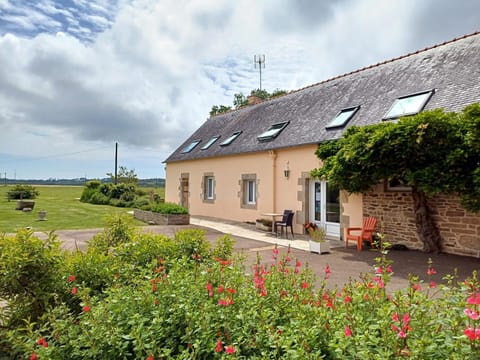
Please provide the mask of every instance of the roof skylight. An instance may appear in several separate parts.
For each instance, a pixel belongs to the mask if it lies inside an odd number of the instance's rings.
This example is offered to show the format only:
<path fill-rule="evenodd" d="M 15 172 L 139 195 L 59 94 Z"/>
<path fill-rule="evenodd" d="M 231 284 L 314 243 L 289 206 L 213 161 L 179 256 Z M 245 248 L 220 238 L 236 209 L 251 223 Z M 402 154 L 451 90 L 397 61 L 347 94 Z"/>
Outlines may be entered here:
<path fill-rule="evenodd" d="M 289 122 L 283 122 L 281 123 L 277 123 L 272 125 L 268 130 L 257 136 L 258 141 L 264 141 L 271 140 L 278 136 L 281 131 L 287 126 Z"/>
<path fill-rule="evenodd" d="M 202 140 L 195 140 L 185 147 L 181 152 L 182 153 L 188 153 L 192 151 L 201 141 Z"/>
<path fill-rule="evenodd" d="M 202 148 L 201 146 L 201 150 L 205 150 L 209 148 L 212 145 L 218 140 L 220 136 L 214 136 L 216 137 L 212 137 Z"/>
<path fill-rule="evenodd" d="M 427 91 L 409 95 L 396 99 L 389 111 L 388 111 L 384 117 L 384 119 L 389 119 L 398 118 L 402 116 L 414 115 L 423 110 L 426 104 L 429 100 L 433 93 L 433 89 L 429 91 Z"/>
<path fill-rule="evenodd" d="M 233 142 L 241 133 L 241 131 L 236 131 L 238 132 L 234 132 L 231 136 L 226 139 L 221 143 L 220 142 L 220 146 L 227 146 Z"/>
<path fill-rule="evenodd" d="M 345 126 L 347 122 L 351 119 L 358 110 L 360 106 L 356 106 L 358 107 L 355 107 L 343 109 L 334 117 L 326 127 L 328 129 L 332 128 L 336 128 Z"/>

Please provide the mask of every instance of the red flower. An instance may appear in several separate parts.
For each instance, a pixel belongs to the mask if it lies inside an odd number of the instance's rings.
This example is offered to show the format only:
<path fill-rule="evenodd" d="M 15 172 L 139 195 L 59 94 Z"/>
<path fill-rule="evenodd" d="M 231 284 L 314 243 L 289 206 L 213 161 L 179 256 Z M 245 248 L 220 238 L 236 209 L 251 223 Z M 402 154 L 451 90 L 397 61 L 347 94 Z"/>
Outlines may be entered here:
<path fill-rule="evenodd" d="M 223 348 L 222 344 L 222 340 L 219 338 L 217 341 L 215 349 L 216 352 L 222 352 Z"/>
<path fill-rule="evenodd" d="M 391 266 L 389 266 L 391 265 L 387 266 L 386 271 L 388 273 L 392 273 L 393 271 Z"/>
<path fill-rule="evenodd" d="M 307 282 L 302 282 L 301 286 L 303 289 L 307 289 L 309 286 Z"/>
<path fill-rule="evenodd" d="M 41 345 L 46 348 L 47 346 L 48 348 L 48 344 L 46 340 L 42 337 L 37 340 L 37 345 Z"/>
<path fill-rule="evenodd" d="M 73 287 L 71 291 L 72 294 L 75 295 L 77 294 L 77 288 L 75 287 Z"/>
<path fill-rule="evenodd" d="M 154 356 L 153 355 L 149 355 L 146 359 L 147 360 L 154 360 Z"/>
<path fill-rule="evenodd" d="M 433 281 L 432 280 L 429 284 L 430 289 L 431 288 L 434 288 L 438 285 Z"/>
<path fill-rule="evenodd" d="M 430 268 L 427 270 L 427 274 L 429 275 L 433 275 L 437 273 L 435 269 L 434 268 Z"/>
<path fill-rule="evenodd" d="M 29 359 L 32 360 L 38 360 L 38 357 L 36 353 L 33 353 L 31 354 Z"/>
<path fill-rule="evenodd" d="M 224 290 L 223 286 L 221 284 L 217 289 L 217 293 L 222 293 Z"/>
<path fill-rule="evenodd" d="M 324 269 L 324 273 L 327 275 L 331 274 L 331 270 L 329 265 L 327 264 Z"/>
<path fill-rule="evenodd" d="M 296 261 L 296 265 L 294 266 L 298 267 L 301 267 L 302 263 L 297 259 Z"/>
<path fill-rule="evenodd" d="M 234 354 L 235 352 L 235 348 L 233 346 L 229 345 L 230 346 L 226 346 L 225 349 L 226 353 L 229 354 Z"/>
<path fill-rule="evenodd" d="M 76 279 L 75 275 L 71 275 L 68 277 L 68 281 L 71 283 L 75 281 Z"/>
<path fill-rule="evenodd" d="M 351 303 L 351 297 L 347 295 L 344 299 L 345 303 Z"/>
<path fill-rule="evenodd" d="M 467 303 L 470 304 L 476 304 L 476 305 L 480 304 L 480 293 L 476 294 L 472 294 L 467 300 Z"/>
<path fill-rule="evenodd" d="M 227 292 L 231 294 L 235 294 L 236 292 L 237 291 L 233 288 L 229 288 L 228 287 Z"/>
<path fill-rule="evenodd" d="M 85 305 L 82 310 L 86 313 L 90 311 L 92 309 L 87 305 Z"/>
<path fill-rule="evenodd" d="M 350 328 L 348 327 L 350 326 L 345 326 L 344 330 L 344 334 L 346 337 L 350 337 L 352 334 L 352 332 Z"/>

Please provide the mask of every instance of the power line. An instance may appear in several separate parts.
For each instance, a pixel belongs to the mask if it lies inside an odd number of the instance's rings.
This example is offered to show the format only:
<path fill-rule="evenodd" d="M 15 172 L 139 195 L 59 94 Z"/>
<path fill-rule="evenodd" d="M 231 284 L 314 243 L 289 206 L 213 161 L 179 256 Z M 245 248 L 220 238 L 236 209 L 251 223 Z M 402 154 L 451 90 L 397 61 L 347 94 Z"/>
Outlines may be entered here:
<path fill-rule="evenodd" d="M 102 149 L 110 148 L 111 147 L 109 144 L 108 146 L 104 146 L 96 148 L 83 150 L 69 153 L 58 154 L 52 155 L 48 155 L 46 156 L 29 158 L 29 160 L 37 160 L 51 158 L 68 156 L 73 155 L 90 152 L 95 151 Z"/>

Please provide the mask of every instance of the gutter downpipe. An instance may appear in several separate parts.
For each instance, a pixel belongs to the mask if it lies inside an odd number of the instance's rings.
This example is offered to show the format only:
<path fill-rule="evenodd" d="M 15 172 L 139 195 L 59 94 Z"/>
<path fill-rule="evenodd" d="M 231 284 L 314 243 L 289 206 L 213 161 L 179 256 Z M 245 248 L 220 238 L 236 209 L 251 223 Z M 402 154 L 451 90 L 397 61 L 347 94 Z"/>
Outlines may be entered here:
<path fill-rule="evenodd" d="M 275 212 L 276 210 L 276 163 L 277 155 L 275 151 L 273 150 L 269 150 L 268 152 L 270 157 L 272 160 L 272 212 Z"/>

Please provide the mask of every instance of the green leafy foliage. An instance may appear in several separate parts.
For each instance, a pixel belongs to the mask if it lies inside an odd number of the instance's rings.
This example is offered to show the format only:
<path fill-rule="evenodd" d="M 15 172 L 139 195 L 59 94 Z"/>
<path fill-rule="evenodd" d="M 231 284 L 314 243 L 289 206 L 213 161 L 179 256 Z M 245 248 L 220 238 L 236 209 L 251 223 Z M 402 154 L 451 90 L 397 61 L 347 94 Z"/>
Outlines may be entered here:
<path fill-rule="evenodd" d="M 20 230 L 14 235 L 0 234 L 0 298 L 7 301 L 8 305 L 2 310 L 8 312 L 10 316 L 3 320 L 2 324 L 20 325 L 24 319 L 29 318 L 35 321 L 45 312 L 48 307 L 52 306 L 59 300 L 58 295 L 64 288 L 62 278 L 65 266 L 63 259 L 63 254 L 60 248 L 60 244 L 53 233 L 49 233 L 47 240 L 41 240 L 34 236 L 31 230 Z"/>
<path fill-rule="evenodd" d="M 188 209 L 180 205 L 173 203 L 169 202 L 165 202 L 165 203 L 154 204 L 150 204 L 146 206 L 143 206 L 142 209 L 145 210 L 163 214 L 188 214 Z"/>
<path fill-rule="evenodd" d="M 39 195 L 39 191 L 34 187 L 32 185 L 18 184 L 8 191 L 7 194 L 8 199 L 34 199 Z"/>

